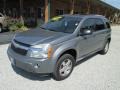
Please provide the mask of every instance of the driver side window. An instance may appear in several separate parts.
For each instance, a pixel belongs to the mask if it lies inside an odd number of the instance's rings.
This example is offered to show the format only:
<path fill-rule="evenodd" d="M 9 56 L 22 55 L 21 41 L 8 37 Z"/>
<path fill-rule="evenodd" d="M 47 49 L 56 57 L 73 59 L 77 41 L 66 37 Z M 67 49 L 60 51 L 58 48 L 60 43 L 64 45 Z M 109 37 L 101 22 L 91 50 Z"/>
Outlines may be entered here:
<path fill-rule="evenodd" d="M 85 30 L 90 30 L 94 31 L 95 27 L 95 20 L 90 18 L 91 19 L 88 19 L 84 21 L 80 30 L 80 32 L 83 32 Z"/>

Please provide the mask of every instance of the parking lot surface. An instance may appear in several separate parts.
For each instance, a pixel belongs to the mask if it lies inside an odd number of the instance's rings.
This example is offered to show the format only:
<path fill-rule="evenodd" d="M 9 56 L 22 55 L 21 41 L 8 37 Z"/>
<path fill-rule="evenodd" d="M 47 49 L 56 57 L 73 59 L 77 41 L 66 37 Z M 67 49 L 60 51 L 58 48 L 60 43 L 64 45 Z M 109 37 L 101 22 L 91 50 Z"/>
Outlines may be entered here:
<path fill-rule="evenodd" d="M 0 33 L 0 46 L 2 44 L 6 44 L 10 42 L 13 37 L 14 37 L 15 33 L 11 32 L 4 32 Z"/>
<path fill-rule="evenodd" d="M 98 54 L 94 55 L 87 59 L 83 60 L 80 62 L 78 64 L 74 69 L 73 72 L 69 78 L 65 80 L 61 81 L 56 81 L 50 77 L 48 76 L 44 76 L 28 73 L 22 70 L 12 67 L 6 53 L 7 52 L 8 44 L 6 44 L 0 45 L 0 90 L 120 90 L 120 26 L 115 26 L 113 27 L 112 28 L 112 41 L 111 43 L 109 52 L 105 55 L 100 55 Z"/>

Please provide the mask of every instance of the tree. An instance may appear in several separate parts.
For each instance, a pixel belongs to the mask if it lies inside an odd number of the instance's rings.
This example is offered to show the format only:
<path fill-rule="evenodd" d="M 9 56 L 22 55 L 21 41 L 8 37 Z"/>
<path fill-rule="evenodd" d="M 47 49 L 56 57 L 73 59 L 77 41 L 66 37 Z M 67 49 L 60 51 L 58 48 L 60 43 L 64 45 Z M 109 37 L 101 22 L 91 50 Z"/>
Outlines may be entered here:
<path fill-rule="evenodd" d="M 20 22 L 24 25 L 23 12 L 23 0 L 20 0 Z"/>
<path fill-rule="evenodd" d="M 87 14 L 90 14 L 91 4 L 91 0 L 87 0 Z"/>

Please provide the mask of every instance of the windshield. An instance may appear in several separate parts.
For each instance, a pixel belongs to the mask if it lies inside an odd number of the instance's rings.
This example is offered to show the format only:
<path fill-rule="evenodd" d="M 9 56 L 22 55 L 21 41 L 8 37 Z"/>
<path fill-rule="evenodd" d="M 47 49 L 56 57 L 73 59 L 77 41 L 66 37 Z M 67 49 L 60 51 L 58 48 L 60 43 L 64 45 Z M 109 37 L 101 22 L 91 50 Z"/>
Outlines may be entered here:
<path fill-rule="evenodd" d="M 81 18 L 76 17 L 78 18 L 74 17 L 68 17 L 58 16 L 53 18 L 49 21 L 47 21 L 49 22 L 43 25 L 42 25 L 41 29 L 42 27 L 43 29 L 57 32 L 71 33 L 73 33 L 79 24 L 81 20 Z"/>

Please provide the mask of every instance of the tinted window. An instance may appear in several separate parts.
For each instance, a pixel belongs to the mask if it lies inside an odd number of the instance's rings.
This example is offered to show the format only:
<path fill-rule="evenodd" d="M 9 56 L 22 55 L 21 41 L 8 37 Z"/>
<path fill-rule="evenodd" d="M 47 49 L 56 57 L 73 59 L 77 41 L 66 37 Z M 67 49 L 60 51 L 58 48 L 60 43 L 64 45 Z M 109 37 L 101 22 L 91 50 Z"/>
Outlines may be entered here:
<path fill-rule="evenodd" d="M 88 19 L 84 21 L 81 28 L 81 32 L 84 30 L 88 29 L 89 30 L 94 30 L 95 26 L 95 19 Z"/>
<path fill-rule="evenodd" d="M 100 19 L 96 19 L 95 31 L 97 31 L 105 29 L 105 27 L 104 22 Z"/>
<path fill-rule="evenodd" d="M 45 28 L 43 29 L 57 32 L 72 33 L 74 32 L 76 28 L 79 24 L 81 20 L 81 18 L 69 17 L 63 17 L 59 16 L 61 17 L 56 17 L 52 18 L 49 22 L 43 25 L 42 28 Z"/>

